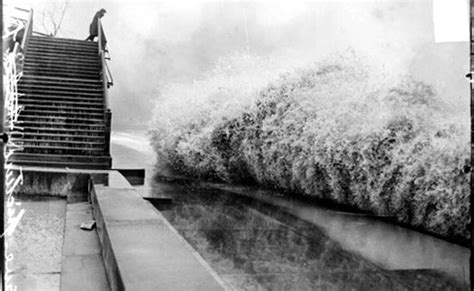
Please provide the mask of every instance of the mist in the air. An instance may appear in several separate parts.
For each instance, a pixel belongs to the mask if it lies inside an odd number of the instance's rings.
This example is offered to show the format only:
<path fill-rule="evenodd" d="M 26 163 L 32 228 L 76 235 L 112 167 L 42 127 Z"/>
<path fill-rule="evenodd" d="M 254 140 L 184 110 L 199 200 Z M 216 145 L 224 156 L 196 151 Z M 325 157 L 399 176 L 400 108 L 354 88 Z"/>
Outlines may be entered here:
<path fill-rule="evenodd" d="M 468 69 L 469 49 L 467 43 L 453 43 L 435 44 L 434 38 L 431 1 L 336 1 L 305 3 L 301 2 L 176 2 L 159 2 L 105 1 L 94 2 L 71 1 L 68 6 L 59 36 L 84 39 L 88 34 L 88 25 L 96 11 L 103 7 L 108 11 L 103 21 L 111 57 L 110 65 L 114 79 L 114 86 L 109 93 L 113 114 L 114 129 L 144 127 L 151 118 L 153 106 L 159 106 L 162 89 L 173 84 L 192 85 L 194 81 L 202 80 L 213 69 L 220 59 L 237 54 L 255 57 L 269 57 L 276 62 L 275 68 L 283 71 L 291 69 L 336 53 L 344 55 L 350 52 L 365 59 L 394 81 L 401 75 L 411 75 L 416 79 L 431 84 L 446 101 L 454 106 L 467 107 L 469 87 L 464 77 Z M 41 32 L 40 10 L 49 8 L 36 3 L 37 8 L 35 26 Z"/>

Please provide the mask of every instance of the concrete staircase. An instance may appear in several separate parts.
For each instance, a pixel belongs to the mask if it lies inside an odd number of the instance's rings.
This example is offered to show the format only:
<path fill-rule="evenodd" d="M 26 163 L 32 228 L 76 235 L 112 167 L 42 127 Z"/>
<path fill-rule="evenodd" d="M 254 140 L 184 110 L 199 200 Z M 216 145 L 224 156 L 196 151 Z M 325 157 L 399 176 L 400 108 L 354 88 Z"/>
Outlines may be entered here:
<path fill-rule="evenodd" d="M 100 169 L 110 169 L 111 161 L 109 148 L 110 138 L 110 113 L 107 109 L 104 93 L 104 82 L 102 78 L 102 63 L 99 55 L 97 42 L 47 37 L 31 36 L 27 49 L 23 70 L 23 75 L 18 84 L 19 102 L 24 108 L 20 113 L 18 126 L 23 127 L 23 131 L 18 131 L 11 134 L 12 141 L 17 144 L 22 145 L 22 150 L 15 153 L 12 158 L 13 163 L 20 165 Z"/>

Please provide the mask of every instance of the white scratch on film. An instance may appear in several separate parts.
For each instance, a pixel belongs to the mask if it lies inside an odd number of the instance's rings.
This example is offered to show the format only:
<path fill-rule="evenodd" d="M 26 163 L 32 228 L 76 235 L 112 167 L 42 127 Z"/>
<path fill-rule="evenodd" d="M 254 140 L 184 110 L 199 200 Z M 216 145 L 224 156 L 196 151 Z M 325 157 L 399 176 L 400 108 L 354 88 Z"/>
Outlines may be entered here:
<path fill-rule="evenodd" d="M 4 52 L 3 59 L 4 72 L 3 77 L 6 115 L 8 128 L 11 134 L 22 128 L 17 126 L 18 120 L 18 116 L 22 108 L 18 103 L 18 99 L 19 95 L 17 89 L 17 83 L 22 74 L 17 71 L 18 59 L 23 57 L 21 53 L 18 53 L 18 44 L 12 52 Z M 22 204 L 14 200 L 13 193 L 16 187 L 23 182 L 23 176 L 21 167 L 18 174 L 16 176 L 10 160 L 14 152 L 21 149 L 21 144 L 8 142 L 4 153 L 5 163 L 5 187 L 6 203 L 5 207 L 6 213 L 6 227 L 2 236 L 6 237 L 12 235 L 26 210 L 18 208 Z M 6 290 L 17 290 L 17 286 L 15 286 L 10 282 L 11 278 L 11 272 L 9 265 L 14 259 L 14 255 L 8 252 L 8 244 L 5 238 L 5 284 Z"/>

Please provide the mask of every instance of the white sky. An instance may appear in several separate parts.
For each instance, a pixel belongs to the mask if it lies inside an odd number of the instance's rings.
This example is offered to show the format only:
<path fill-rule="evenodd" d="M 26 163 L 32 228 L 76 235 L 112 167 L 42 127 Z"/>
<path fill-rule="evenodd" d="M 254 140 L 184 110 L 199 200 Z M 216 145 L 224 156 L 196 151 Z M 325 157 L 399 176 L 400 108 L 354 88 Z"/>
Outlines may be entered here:
<path fill-rule="evenodd" d="M 145 34 L 156 28 L 158 14 L 155 9 L 149 7 L 159 7 L 160 14 L 167 14 L 179 16 L 186 22 L 190 19 L 195 19 L 199 13 L 200 6 L 207 1 L 199 0 L 156 1 L 150 0 L 113 0 L 105 1 L 101 0 L 97 1 L 91 0 L 69 0 L 71 7 L 90 7 L 88 13 L 90 18 L 91 11 L 98 7 L 112 7 L 117 8 L 121 13 L 125 12 L 129 26 L 139 28 Z M 433 0 L 433 15 L 435 42 L 468 41 L 469 33 L 468 29 L 469 21 L 468 0 Z M 286 1 L 259 0 L 266 8 L 260 16 L 260 22 L 267 26 L 283 23 L 291 20 L 305 9 L 308 2 L 300 0 Z M 55 2 L 60 3 L 64 1 L 51 1 L 13 0 L 5 0 L 4 3 L 17 5 L 24 7 L 32 6 L 38 11 L 45 7 L 45 3 L 50 6 Z M 310 2 L 344 2 L 348 3 L 367 2 L 379 3 L 382 2 L 398 2 L 391 0 L 328 0 L 324 1 L 309 1 Z M 70 26 L 66 19 L 63 30 L 75 36 L 79 35 L 79 26 Z M 87 15 L 79 12 L 71 16 L 71 9 L 69 9 L 67 17 L 87 18 Z M 412 0 L 407 2 L 420 1 L 418 0 Z M 233 1 L 220 1 L 219 2 L 231 2 Z"/>

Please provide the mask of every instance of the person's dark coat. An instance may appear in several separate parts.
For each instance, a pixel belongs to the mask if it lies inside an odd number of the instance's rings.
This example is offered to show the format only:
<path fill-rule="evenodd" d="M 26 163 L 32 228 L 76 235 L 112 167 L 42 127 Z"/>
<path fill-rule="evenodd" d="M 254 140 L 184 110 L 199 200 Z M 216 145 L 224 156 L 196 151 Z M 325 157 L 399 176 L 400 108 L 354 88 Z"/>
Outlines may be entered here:
<path fill-rule="evenodd" d="M 96 37 L 98 36 L 98 33 L 99 19 L 104 15 L 105 11 L 106 10 L 100 9 L 95 15 L 90 25 L 89 29 L 90 35 Z"/>
<path fill-rule="evenodd" d="M 103 17 L 106 12 L 105 9 L 100 9 L 95 15 L 89 27 L 90 36 L 85 40 L 89 40 L 93 41 L 95 37 L 98 37 L 98 34 L 99 20 L 102 16 Z M 104 48 L 105 46 L 107 41 L 102 27 L 101 26 L 102 44 Z"/>

